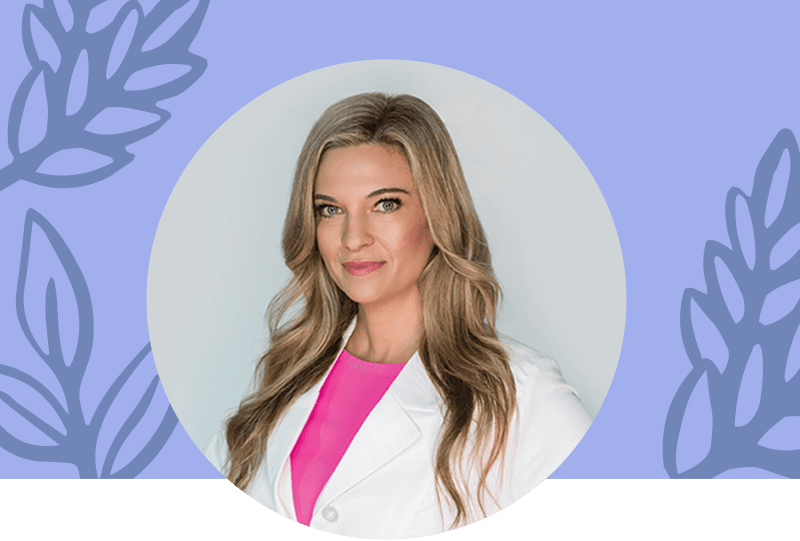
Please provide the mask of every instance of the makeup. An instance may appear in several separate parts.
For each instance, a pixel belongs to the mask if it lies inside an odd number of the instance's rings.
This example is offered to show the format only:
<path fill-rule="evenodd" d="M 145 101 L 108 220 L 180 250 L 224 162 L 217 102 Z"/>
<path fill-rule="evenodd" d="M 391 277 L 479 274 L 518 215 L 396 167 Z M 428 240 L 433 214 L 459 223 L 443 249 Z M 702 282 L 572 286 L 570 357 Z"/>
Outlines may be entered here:
<path fill-rule="evenodd" d="M 353 261 L 342 264 L 351 275 L 358 276 L 363 276 L 369 274 L 383 266 L 386 262 L 368 261 Z"/>

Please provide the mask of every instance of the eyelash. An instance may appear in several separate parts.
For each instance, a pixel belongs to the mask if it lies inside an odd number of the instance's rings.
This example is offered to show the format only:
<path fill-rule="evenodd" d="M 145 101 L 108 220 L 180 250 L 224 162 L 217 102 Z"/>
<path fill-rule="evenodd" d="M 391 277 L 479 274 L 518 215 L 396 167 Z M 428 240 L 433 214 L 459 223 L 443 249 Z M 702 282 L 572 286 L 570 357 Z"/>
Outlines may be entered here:
<path fill-rule="evenodd" d="M 400 198 L 384 198 L 375 203 L 376 208 L 384 203 L 389 202 L 394 203 L 395 207 L 391 210 L 380 210 L 379 213 L 387 214 L 395 211 L 399 209 L 402 204 Z M 339 214 L 327 215 L 323 212 L 328 208 L 339 209 L 336 206 L 327 204 L 316 205 L 316 212 L 319 217 L 324 218 L 332 218 Z"/>

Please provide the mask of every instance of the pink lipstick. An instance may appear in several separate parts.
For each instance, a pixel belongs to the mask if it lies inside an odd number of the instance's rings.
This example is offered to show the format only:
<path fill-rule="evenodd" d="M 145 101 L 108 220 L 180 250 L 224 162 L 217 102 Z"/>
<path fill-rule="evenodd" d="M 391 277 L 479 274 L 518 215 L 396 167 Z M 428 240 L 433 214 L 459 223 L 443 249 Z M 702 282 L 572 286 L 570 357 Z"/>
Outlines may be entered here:
<path fill-rule="evenodd" d="M 342 264 L 350 274 L 356 276 L 364 276 L 374 271 L 383 266 L 386 262 L 368 261 L 353 261 Z"/>

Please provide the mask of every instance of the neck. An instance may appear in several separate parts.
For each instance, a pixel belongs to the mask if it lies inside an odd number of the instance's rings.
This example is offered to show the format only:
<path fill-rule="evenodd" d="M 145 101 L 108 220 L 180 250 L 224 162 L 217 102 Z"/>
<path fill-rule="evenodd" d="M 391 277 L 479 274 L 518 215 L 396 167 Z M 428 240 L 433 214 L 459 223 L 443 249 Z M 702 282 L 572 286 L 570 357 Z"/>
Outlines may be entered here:
<path fill-rule="evenodd" d="M 399 299 L 372 304 L 359 304 L 358 321 L 346 347 L 349 353 L 362 360 L 377 363 L 406 363 L 417 350 L 422 332 L 422 303 L 418 290 L 415 288 L 412 294 Z"/>

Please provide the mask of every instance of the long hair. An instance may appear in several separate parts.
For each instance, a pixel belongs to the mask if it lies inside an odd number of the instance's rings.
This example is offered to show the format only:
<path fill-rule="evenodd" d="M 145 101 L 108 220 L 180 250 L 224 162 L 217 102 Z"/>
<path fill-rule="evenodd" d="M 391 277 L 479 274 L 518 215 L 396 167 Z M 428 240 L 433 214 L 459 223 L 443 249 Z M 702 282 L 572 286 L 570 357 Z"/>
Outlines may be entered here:
<path fill-rule="evenodd" d="M 485 517 L 485 493 L 498 502 L 486 485 L 490 470 L 498 463 L 501 471 L 511 420 L 516 408 L 516 390 L 508 358 L 495 330 L 496 312 L 501 292 L 492 270 L 490 253 L 453 144 L 443 122 L 429 105 L 414 96 L 371 93 L 346 98 L 327 109 L 311 130 L 298 159 L 281 242 L 285 262 L 294 277 L 271 302 L 267 312 L 271 344 L 256 366 L 257 390 L 241 402 L 239 409 L 226 423 L 230 463 L 228 479 L 244 491 L 262 462 L 271 431 L 292 402 L 319 382 L 335 360 L 344 332 L 358 311 L 358 305 L 346 296 L 330 278 L 316 244 L 316 218 L 313 202 L 314 183 L 324 152 L 333 148 L 375 143 L 401 152 L 407 159 L 427 220 L 434 248 L 417 282 L 422 301 L 422 335 L 417 348 L 426 372 L 444 402 L 443 421 L 434 458 L 437 501 L 444 493 L 455 512 L 451 528 L 473 521 L 469 472 L 477 472 L 476 502 Z M 294 316 L 285 317 L 294 306 Z"/>

